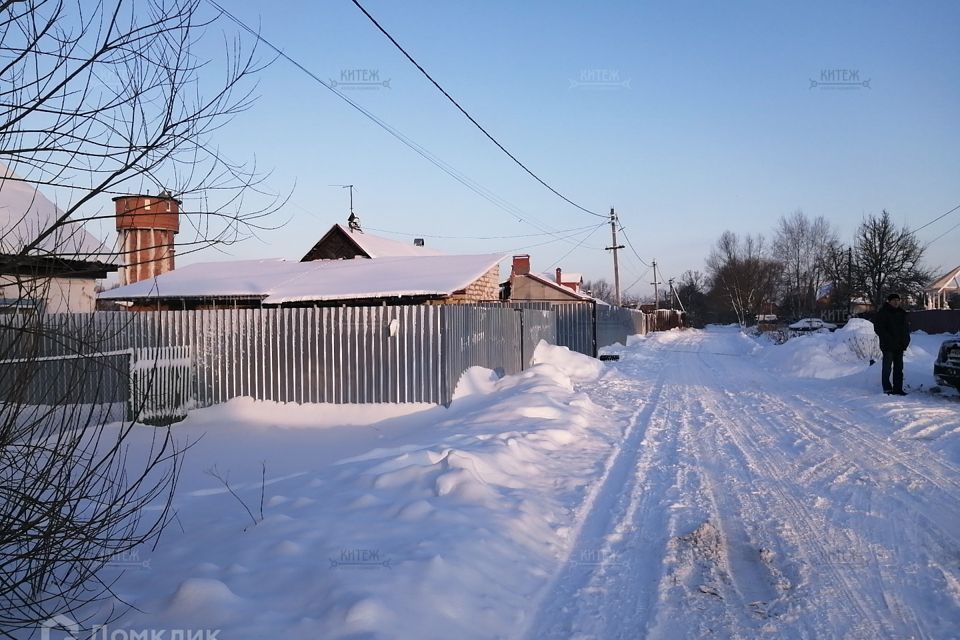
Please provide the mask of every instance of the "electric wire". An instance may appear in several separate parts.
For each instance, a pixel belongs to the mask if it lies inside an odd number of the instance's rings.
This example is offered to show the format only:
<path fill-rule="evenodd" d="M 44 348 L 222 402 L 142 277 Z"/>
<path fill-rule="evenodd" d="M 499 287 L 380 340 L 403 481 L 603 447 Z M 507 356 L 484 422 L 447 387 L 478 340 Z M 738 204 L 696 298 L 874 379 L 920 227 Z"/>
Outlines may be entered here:
<path fill-rule="evenodd" d="M 626 293 L 628 291 L 634 286 L 650 272 L 650 268 L 648 268 L 628 286 L 622 289 L 622 293 Z"/>
<path fill-rule="evenodd" d="M 562 238 L 557 238 L 532 244 L 527 244 L 511 248 L 497 250 L 501 253 L 515 253 L 521 251 L 528 251 L 533 248 L 546 246 L 561 241 L 572 242 L 572 238 L 579 234 L 574 233 Z M 591 247 L 587 246 L 587 248 L 591 248 L 599 250 L 599 247 Z M 578 247 L 574 247 L 571 252 L 577 248 Z M 585 240 L 581 240 L 582 243 Z"/>
<path fill-rule="evenodd" d="M 508 213 L 519 221 L 529 225 L 547 234 L 553 233 L 541 223 L 533 221 L 533 217 L 526 214 L 484 186 L 472 180 L 435 156 L 423 147 L 339 91 L 275 45 L 222 6 L 215 0 L 206 1 L 246 32 L 319 84 L 331 92 L 423 158 L 469 189 L 495 206 Z"/>
<path fill-rule="evenodd" d="M 946 231 L 925 244 L 924 248 L 928 247 L 932 244 L 960 227 L 960 222 Z"/>
<path fill-rule="evenodd" d="M 632 242 L 624 229 L 621 225 L 620 230 L 628 245 L 634 254 L 637 258 L 643 265 L 647 267 L 651 267 L 640 255 L 635 248 Z"/>
<path fill-rule="evenodd" d="M 369 227 L 364 227 L 372 231 L 383 233 L 412 237 L 418 237 L 440 239 L 457 239 L 488 240 L 511 239 L 521 238 L 540 237 L 544 235 L 552 235 L 548 233 L 523 234 L 491 236 L 455 236 L 405 232 Z M 557 230 L 555 234 L 563 234 L 582 231 L 593 228 L 593 224 L 584 226 L 561 230 Z"/>
<path fill-rule="evenodd" d="M 960 204 L 959 204 L 953 208 L 945 213 L 935 218 L 929 222 L 913 230 L 913 234 L 925 228 L 942 219 L 955 211 L 960 210 Z"/>
<path fill-rule="evenodd" d="M 494 144 L 514 162 L 539 183 L 561 199 L 579 210 L 594 216 L 605 218 L 608 216 L 590 210 L 569 199 L 538 176 L 508 150 L 495 138 L 442 87 L 397 41 L 357 0 L 350 0 L 375 26 L 455 107 Z"/>
<path fill-rule="evenodd" d="M 581 240 L 562 256 L 553 262 L 547 269 L 548 271 L 561 262 L 593 235 L 599 228 L 607 224 L 606 222 L 602 222 L 589 231 Z"/>

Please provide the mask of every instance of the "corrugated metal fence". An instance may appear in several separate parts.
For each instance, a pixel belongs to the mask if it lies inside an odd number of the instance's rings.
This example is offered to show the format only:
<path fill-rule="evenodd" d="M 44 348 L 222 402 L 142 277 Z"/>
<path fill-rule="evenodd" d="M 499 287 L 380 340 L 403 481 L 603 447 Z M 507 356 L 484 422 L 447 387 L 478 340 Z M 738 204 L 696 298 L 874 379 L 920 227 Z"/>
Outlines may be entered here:
<path fill-rule="evenodd" d="M 241 309 L 53 315 L 35 319 L 6 316 L 0 323 L 0 399 L 42 404 L 54 397 L 59 402 L 91 403 L 133 400 L 133 413 L 143 419 L 157 419 L 184 414 L 190 408 L 214 405 L 239 396 L 282 402 L 313 403 L 449 403 L 462 373 L 471 366 L 484 366 L 506 375 L 529 366 L 535 346 L 541 339 L 593 356 L 599 348 L 654 329 L 655 317 L 630 310 L 586 304 L 490 304 L 472 305 Z M 32 373 L 30 385 L 21 384 L 26 368 Z"/>

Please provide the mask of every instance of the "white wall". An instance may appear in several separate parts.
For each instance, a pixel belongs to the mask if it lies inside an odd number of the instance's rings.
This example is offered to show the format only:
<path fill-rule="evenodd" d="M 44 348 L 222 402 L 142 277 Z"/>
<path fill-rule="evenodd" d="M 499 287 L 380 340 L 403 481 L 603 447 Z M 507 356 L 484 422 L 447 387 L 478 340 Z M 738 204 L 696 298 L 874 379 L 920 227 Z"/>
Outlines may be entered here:
<path fill-rule="evenodd" d="M 38 279 L 21 279 L 19 287 L 16 278 L 4 274 L 0 279 L 0 297 L 7 299 L 18 299 L 22 296 L 43 298 L 45 302 L 45 313 L 94 312 L 96 303 L 95 278 L 60 278 Z"/>

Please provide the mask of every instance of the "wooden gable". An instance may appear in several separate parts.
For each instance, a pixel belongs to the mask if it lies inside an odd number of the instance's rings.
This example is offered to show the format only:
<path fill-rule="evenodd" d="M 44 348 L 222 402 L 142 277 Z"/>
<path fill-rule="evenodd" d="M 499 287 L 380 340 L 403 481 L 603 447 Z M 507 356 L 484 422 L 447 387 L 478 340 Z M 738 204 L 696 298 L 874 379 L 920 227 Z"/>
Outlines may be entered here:
<path fill-rule="evenodd" d="M 307 253 L 300 261 L 305 262 L 319 260 L 326 260 L 349 259 L 360 257 L 365 258 L 371 257 L 357 244 L 343 228 L 338 225 L 334 225 Z"/>

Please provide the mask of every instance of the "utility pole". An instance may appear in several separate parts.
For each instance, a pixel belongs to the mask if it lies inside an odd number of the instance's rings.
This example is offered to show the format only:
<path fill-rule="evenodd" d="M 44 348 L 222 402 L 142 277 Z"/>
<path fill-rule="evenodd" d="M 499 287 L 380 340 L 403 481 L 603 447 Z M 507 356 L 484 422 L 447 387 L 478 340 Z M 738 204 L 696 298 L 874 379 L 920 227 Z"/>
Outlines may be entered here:
<path fill-rule="evenodd" d="M 670 295 L 669 293 L 670 301 L 670 311 L 674 310 L 674 299 L 675 295 L 674 284 L 674 278 L 670 278 L 668 281 L 670 290 Z"/>
<path fill-rule="evenodd" d="M 853 303 L 852 299 L 853 295 L 852 278 L 852 247 L 848 247 L 848 252 L 847 259 L 848 257 L 847 272 L 847 293 L 848 299 L 847 318 L 848 322 L 852 314 L 852 309 Z"/>
<path fill-rule="evenodd" d="M 655 259 L 652 262 L 652 267 L 654 275 L 654 281 L 650 284 L 653 284 L 655 292 L 655 311 L 659 311 L 659 287 L 658 289 L 659 282 L 657 276 L 657 263 Z"/>
<path fill-rule="evenodd" d="M 617 306 L 621 306 L 621 296 L 618 257 L 617 251 L 624 248 L 624 245 L 618 245 L 617 240 L 617 217 L 613 208 L 610 209 L 610 221 L 612 236 L 612 246 L 605 249 L 613 252 L 614 278 L 614 283 L 615 301 Z"/>

